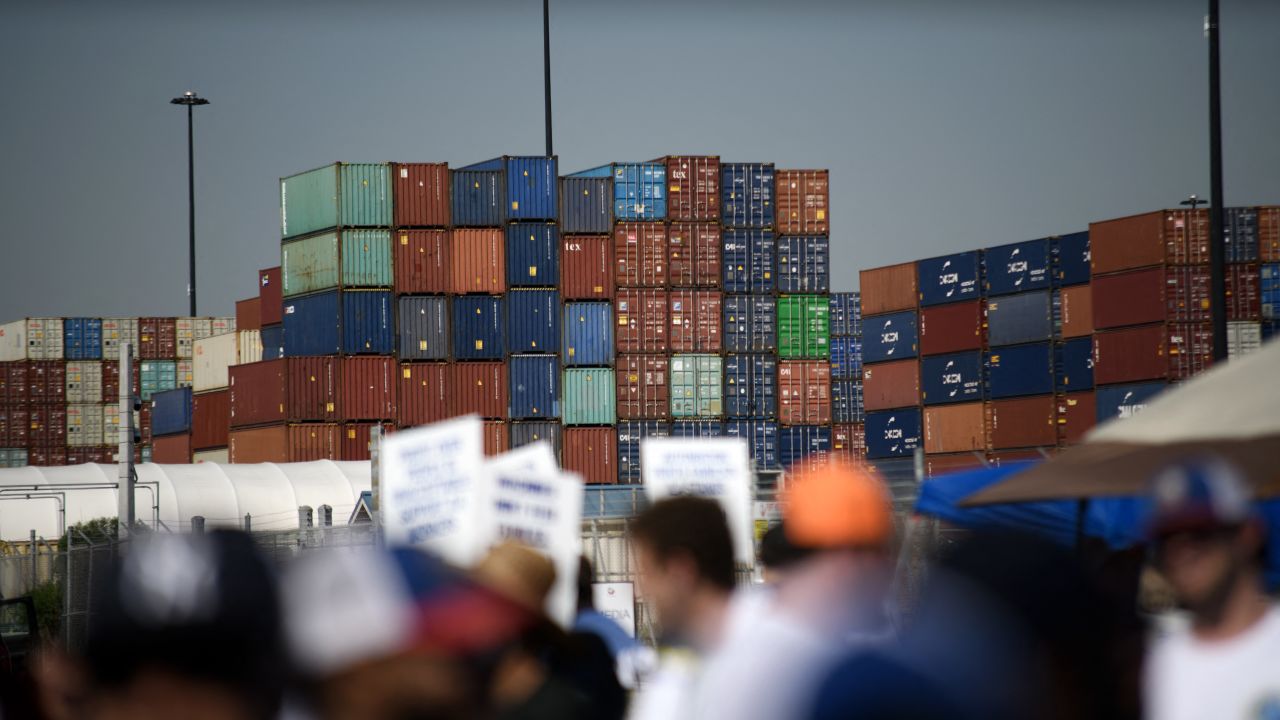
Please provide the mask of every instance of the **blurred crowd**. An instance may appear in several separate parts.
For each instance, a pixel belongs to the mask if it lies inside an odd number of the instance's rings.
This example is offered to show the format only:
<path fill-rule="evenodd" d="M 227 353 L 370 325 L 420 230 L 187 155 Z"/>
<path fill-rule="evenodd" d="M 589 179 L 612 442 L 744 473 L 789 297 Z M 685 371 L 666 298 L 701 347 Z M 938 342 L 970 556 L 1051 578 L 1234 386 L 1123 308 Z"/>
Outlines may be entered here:
<path fill-rule="evenodd" d="M 31 684 L 8 683 L 2 718 L 370 719 L 375 720 L 588 718 L 653 720 L 716 719 L 954 718 L 992 720 L 1027 718 L 1280 719 L 1280 613 L 1263 588 L 1264 531 L 1245 484 L 1232 468 L 1212 458 L 1176 463 L 1152 479 L 1153 510 L 1147 549 L 1117 554 L 1089 546 L 1068 549 L 1033 537 L 973 532 L 931 556 L 916 592 L 903 592 L 896 526 L 885 489 L 873 474 L 858 466 L 834 464 L 802 473 L 788 484 L 782 520 L 758 542 L 763 581 L 743 584 L 724 511 L 714 500 L 681 496 L 656 503 L 629 524 L 638 595 L 652 620 L 652 635 L 636 639 L 592 604 L 592 566 L 581 560 L 577 616 L 567 628 L 544 610 L 557 573 L 548 557 L 514 542 L 498 544 L 473 568 L 454 568 L 417 549 L 372 547 L 312 552 L 277 572 L 245 534 L 227 531 L 153 538 L 130 549 L 100 599 L 85 647 L 73 653 L 51 644 L 31 663 Z"/>

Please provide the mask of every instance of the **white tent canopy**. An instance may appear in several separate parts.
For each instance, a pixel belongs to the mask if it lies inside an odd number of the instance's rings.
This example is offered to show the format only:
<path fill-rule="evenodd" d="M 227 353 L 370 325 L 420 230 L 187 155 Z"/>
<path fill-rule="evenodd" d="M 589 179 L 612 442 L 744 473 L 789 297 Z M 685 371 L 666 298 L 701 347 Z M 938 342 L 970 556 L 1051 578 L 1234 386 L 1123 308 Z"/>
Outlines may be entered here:
<path fill-rule="evenodd" d="M 371 489 L 370 462 L 336 462 L 326 460 L 302 463 L 164 465 L 151 463 L 136 465 L 138 484 L 135 492 L 136 518 L 149 525 L 157 515 L 163 526 L 174 532 L 189 530 L 193 516 L 203 517 L 207 527 L 241 527 L 246 514 L 250 515 L 253 530 L 285 530 L 298 528 L 298 507 L 310 506 L 318 515 L 320 508 L 328 505 L 336 522 L 344 522 L 356 505 L 361 492 Z M 117 471 L 116 465 L 87 464 L 67 467 L 29 467 L 0 470 L 0 541 L 27 540 L 34 529 L 39 537 L 54 539 L 61 534 L 60 499 L 65 497 L 67 526 L 97 518 L 117 516 L 118 506 L 116 489 Z M 99 487 L 73 487 L 87 484 Z"/>

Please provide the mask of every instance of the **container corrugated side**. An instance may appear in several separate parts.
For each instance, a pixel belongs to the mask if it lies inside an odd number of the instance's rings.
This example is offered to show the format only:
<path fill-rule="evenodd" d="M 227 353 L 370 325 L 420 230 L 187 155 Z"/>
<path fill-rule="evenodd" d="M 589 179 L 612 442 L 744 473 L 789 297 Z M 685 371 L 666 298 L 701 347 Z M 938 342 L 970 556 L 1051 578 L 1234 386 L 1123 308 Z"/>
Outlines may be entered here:
<path fill-rule="evenodd" d="M 507 318 L 506 323 L 507 339 L 506 348 L 509 353 L 555 353 L 560 346 L 562 337 L 561 328 L 562 316 L 559 293 L 555 290 L 518 289 L 509 291 L 506 295 Z"/>
<path fill-rule="evenodd" d="M 723 300 L 723 346 L 727 352 L 777 352 L 777 299 L 771 296 L 753 295 L 726 295 Z"/>
<path fill-rule="evenodd" d="M 563 338 L 562 358 L 566 366 L 605 366 L 612 363 L 614 355 L 613 309 L 610 303 L 571 302 L 564 305 Z"/>
<path fill-rule="evenodd" d="M 672 290 L 669 294 L 669 305 L 670 349 L 675 352 L 702 352 L 719 353 L 722 349 L 721 322 L 722 312 L 722 295 L 717 291 Z"/>
<path fill-rule="evenodd" d="M 984 279 L 987 296 L 993 296 L 1048 289 L 1054 284 L 1053 259 L 1053 241 L 1047 237 L 988 248 L 983 251 Z"/>
<path fill-rule="evenodd" d="M 556 156 L 503 156 L 460 168 L 460 172 L 478 171 L 499 172 L 501 176 L 502 199 L 505 218 L 513 220 L 556 220 L 559 207 L 558 194 L 558 163 Z"/>
<path fill-rule="evenodd" d="M 1108 273 L 1162 264 L 1185 265 L 1205 264 L 1209 262 L 1209 223 L 1208 210 L 1165 210 L 1100 222 L 1090 223 L 1091 272 L 1094 277 Z"/>
<path fill-rule="evenodd" d="M 286 431 L 286 441 L 287 453 L 291 462 L 305 462 L 321 460 L 339 460 L 340 437 L 343 426 L 333 423 L 308 423 L 306 424 L 288 424 Z"/>
<path fill-rule="evenodd" d="M 231 463 L 242 464 L 271 462 L 280 463 L 291 461 L 290 447 L 288 427 L 282 423 L 274 425 L 244 429 L 232 429 L 229 433 L 229 458 Z"/>
<path fill-rule="evenodd" d="M 255 297 L 237 301 L 235 305 L 236 311 L 236 327 L 238 331 L 259 330 L 261 326 L 260 297 Z"/>
<path fill-rule="evenodd" d="M 397 369 L 395 359 L 390 357 L 344 357 L 339 360 L 339 372 L 340 388 L 338 406 L 340 411 L 339 418 L 345 421 L 390 421 L 396 419 L 396 392 L 398 385 L 396 375 Z"/>
<path fill-rule="evenodd" d="M 616 431 L 613 427 L 593 428 L 572 428 L 564 428 L 563 435 L 562 466 L 565 470 L 580 475 L 587 484 L 615 484 L 617 480 L 617 464 Z"/>
<path fill-rule="evenodd" d="M 829 294 L 831 306 L 830 314 L 831 336 L 836 337 L 862 337 L 862 319 L 860 293 L 855 291 Z"/>
<path fill-rule="evenodd" d="M 722 279 L 724 292 L 747 293 L 773 293 L 777 287 L 776 275 L 777 255 L 776 237 L 770 230 L 758 229 L 726 229 L 722 233 L 722 260 L 723 268 Z"/>
<path fill-rule="evenodd" d="M 1095 333 L 1094 338 L 1094 382 L 1100 384 L 1129 383 L 1154 379 L 1172 380 L 1185 379 L 1209 368 L 1213 362 L 1212 326 L 1208 323 L 1163 323 Z"/>
<path fill-rule="evenodd" d="M 991 349 L 987 357 L 987 373 L 988 395 L 992 399 L 1053 393 L 1055 384 L 1054 361 L 1052 343 L 1045 342 Z"/>
<path fill-rule="evenodd" d="M 194 342 L 193 363 L 193 388 L 196 393 L 227 387 L 229 380 L 229 367 L 240 363 L 239 350 L 240 345 L 238 334 L 233 332 L 201 339 Z"/>
<path fill-rule="evenodd" d="M 393 201 L 393 224 L 398 227 L 446 227 L 451 224 L 450 179 L 448 163 L 392 163 L 391 168 L 391 178 Z"/>
<path fill-rule="evenodd" d="M 775 173 L 773 164 L 751 163 L 721 163 L 721 223 L 726 227 L 753 227 L 772 228 L 775 224 Z"/>
<path fill-rule="evenodd" d="M 778 440 L 780 465 L 794 472 L 816 467 L 829 460 L 832 446 L 831 428 L 827 426 L 805 426 L 784 426 L 779 428 Z"/>
<path fill-rule="evenodd" d="M 561 458 L 563 429 L 559 421 L 532 421 L 530 422 L 512 422 L 509 426 L 510 445 L 512 449 L 518 448 L 531 443 L 542 441 L 548 442 L 553 448 L 556 459 Z"/>
<path fill-rule="evenodd" d="M 778 330 L 778 355 L 784 358 L 829 358 L 829 320 L 830 304 L 826 295 L 796 295 L 779 298 L 777 314 Z"/>
<path fill-rule="evenodd" d="M 503 172 L 496 170 L 474 170 L 454 169 L 451 173 L 451 198 L 452 222 L 455 227 L 495 227 L 505 224 L 506 219 L 503 180 Z"/>
<path fill-rule="evenodd" d="M 452 299 L 453 320 L 452 324 L 453 358 L 460 360 L 497 360 L 505 356 L 505 299 L 500 296 L 462 296 Z"/>
<path fill-rule="evenodd" d="M 978 452 L 966 452 L 962 453 L 927 455 L 925 459 L 925 474 L 927 478 L 932 478 L 955 473 L 979 469 L 987 466 L 984 453 Z"/>
<path fill-rule="evenodd" d="M 864 322 L 864 330 L 862 350 L 864 364 L 910 358 L 918 355 L 918 328 L 917 313 L 913 310 L 866 318 Z"/>
<path fill-rule="evenodd" d="M 188 387 L 154 393 L 152 397 L 152 428 L 154 436 L 160 436 L 191 432 L 191 392 Z"/>
<path fill-rule="evenodd" d="M 1166 383 L 1161 381 L 1114 385 L 1098 387 L 1095 393 L 1097 414 L 1096 418 L 1098 425 L 1113 419 L 1132 417 L 1144 411 L 1147 405 L 1155 396 L 1170 386 Z"/>
<path fill-rule="evenodd" d="M 827 293 L 830 289 L 831 260 L 830 241 L 827 236 L 794 236 L 780 235 L 777 239 L 777 258 L 778 266 L 777 275 L 778 291 L 784 293 Z"/>
<path fill-rule="evenodd" d="M 992 346 L 1028 343 L 1052 339 L 1054 335 L 1054 322 L 1051 290 L 1045 290 L 1004 296 L 987 300 L 987 339 Z"/>
<path fill-rule="evenodd" d="M 1059 315 L 1059 325 L 1058 334 L 1063 338 L 1083 337 L 1093 333 L 1092 287 L 1089 283 L 1064 288 L 1057 292 L 1057 311 Z"/>
<path fill-rule="evenodd" d="M 1226 290 L 1227 320 L 1232 321 L 1255 321 L 1261 319 L 1260 265 L 1255 264 L 1232 264 L 1226 267 Z"/>
<path fill-rule="evenodd" d="M 830 424 L 832 420 L 830 367 L 828 363 L 817 361 L 783 361 L 778 364 L 779 421 L 783 425 L 815 425 Z"/>
<path fill-rule="evenodd" d="M 392 306 L 392 294 L 386 291 L 360 290 L 342 292 L 342 332 L 343 336 L 342 351 L 348 354 L 369 354 L 388 355 L 394 352 L 395 345 L 394 314 Z M 289 342 L 289 334 L 286 328 L 286 341 Z"/>
<path fill-rule="evenodd" d="M 578 234 L 603 234 L 611 232 L 613 222 L 612 178 L 565 177 L 561 179 L 561 206 L 559 222 L 562 232 Z"/>
<path fill-rule="evenodd" d="M 833 423 L 844 424 L 864 422 L 865 414 L 865 407 L 863 397 L 863 386 L 859 380 L 833 380 L 831 386 L 832 410 L 832 417 Z"/>
<path fill-rule="evenodd" d="M 621 420 L 664 420 L 670 417 L 670 398 L 669 393 L 670 359 L 663 355 L 620 355 L 617 360 L 616 379 L 617 416 Z"/>
<path fill-rule="evenodd" d="M 665 352 L 669 349 L 668 324 L 669 297 L 666 291 L 652 289 L 619 289 L 616 294 L 615 309 L 617 324 L 615 333 L 618 352 L 640 353 L 645 352 Z"/>
<path fill-rule="evenodd" d="M 501 362 L 452 363 L 449 370 L 450 386 L 450 415 L 455 417 L 472 414 L 488 419 L 503 419 L 507 417 L 509 406 L 507 366 Z"/>
<path fill-rule="evenodd" d="M 749 418 L 776 419 L 778 414 L 777 360 L 775 356 L 767 354 L 729 354 L 724 359 L 725 415 L 731 418 Z"/>
<path fill-rule="evenodd" d="M 809 235 L 829 235 L 829 170 L 776 170 L 775 177 L 777 228 L 780 234 Z"/>
<path fill-rule="evenodd" d="M 443 360 L 449 357 L 449 315 L 447 298 L 440 296 L 403 296 L 398 299 L 398 355 L 401 360 Z"/>
<path fill-rule="evenodd" d="M 152 445 L 152 462 L 163 464 L 190 464 L 192 455 L 191 440 L 190 434 L 182 434 L 154 438 Z"/>
<path fill-rule="evenodd" d="M 281 275 L 281 267 L 276 267 L 259 270 L 259 290 L 261 323 L 264 326 L 281 324 L 283 320 L 283 301 Z"/>
<path fill-rule="evenodd" d="M 615 370 L 607 368 L 566 368 L 563 372 L 562 386 L 563 390 L 563 424 L 568 425 L 613 425 L 616 421 L 616 387 Z"/>
<path fill-rule="evenodd" d="M 1056 344 L 1056 391 L 1060 393 L 1085 391 L 1093 388 L 1093 341 L 1091 335 Z"/>
<path fill-rule="evenodd" d="M 927 406 L 983 400 L 985 391 L 983 355 L 981 351 L 976 350 L 944 355 L 926 356 L 920 360 L 920 395 L 923 405 Z"/>
<path fill-rule="evenodd" d="M 386 230 L 365 230 L 355 229 L 326 233 L 297 239 L 281 244 L 282 292 L 285 298 L 342 287 L 391 287 L 393 282 L 392 267 L 392 245 L 390 232 Z"/>
<path fill-rule="evenodd" d="M 1035 447 L 1052 447 L 1057 445 L 1057 401 L 1053 395 L 1036 396 L 992 401 L 986 405 L 988 449 L 1000 450 Z"/>
<path fill-rule="evenodd" d="M 986 450 L 985 409 L 983 402 L 967 403 L 930 407 L 926 408 L 923 413 L 923 427 L 924 449 L 926 453 L 954 453 Z"/>
<path fill-rule="evenodd" d="M 66 443 L 69 447 L 102 446 L 105 441 L 102 406 L 95 403 L 77 403 L 66 405 Z M 7 442 L 4 438 L 0 439 Z"/>
<path fill-rule="evenodd" d="M 722 234 L 719 224 L 699 222 L 673 222 L 668 227 L 668 270 L 671 287 L 708 287 L 717 288 L 722 285 Z"/>
<path fill-rule="evenodd" d="M 862 378 L 865 408 L 870 411 L 881 410 L 919 405 L 921 400 L 919 363 L 914 359 L 901 360 L 864 366 Z"/>
<path fill-rule="evenodd" d="M 670 435 L 670 427 L 668 423 L 657 421 L 619 421 L 617 428 L 617 452 L 618 482 L 623 483 L 639 483 L 641 479 L 640 445 L 643 439 L 649 437 L 665 437 Z"/>
<path fill-rule="evenodd" d="M 394 237 L 393 287 L 397 294 L 446 293 L 449 289 L 451 268 L 448 251 L 452 231 L 445 229 L 398 230 Z"/>
<path fill-rule="evenodd" d="M 1064 446 L 1077 444 L 1083 440 L 1084 434 L 1097 424 L 1097 410 L 1095 394 L 1091 392 L 1078 392 L 1058 396 L 1056 417 L 1058 441 L 1059 445 Z"/>
<path fill-rule="evenodd" d="M 98 403 L 102 401 L 103 365 L 100 361 L 74 361 L 66 363 L 65 378 L 65 399 L 67 403 Z M 7 385 L 7 371 L 0 367 L 0 386 Z M 0 403 L 8 402 L 8 389 L 0 389 Z"/>
<path fill-rule="evenodd" d="M 140 363 L 140 398 L 145 401 L 150 399 L 157 392 L 178 388 L 177 365 L 175 361 L 161 361 L 151 360 Z"/>
<path fill-rule="evenodd" d="M 917 261 L 919 303 L 921 307 L 977 299 L 981 294 L 983 288 L 982 277 L 982 251 L 969 251 Z"/>
<path fill-rule="evenodd" d="M 561 292 L 564 300 L 612 299 L 615 292 L 613 253 L 613 237 L 608 235 L 563 236 L 561 244 Z"/>
<path fill-rule="evenodd" d="M 505 231 L 506 253 L 505 259 L 508 287 L 557 287 L 559 283 L 560 238 L 556 224 L 545 223 L 516 223 L 507 226 Z"/>
<path fill-rule="evenodd" d="M 314 295 L 292 298 L 284 307 L 283 338 L 283 353 L 288 357 L 337 354 L 343 350 L 340 295 L 335 290 Z M 268 354 L 267 331 L 264 327 L 264 356 Z"/>
<path fill-rule="evenodd" d="M 667 215 L 672 221 L 718 221 L 720 217 L 720 161 L 718 156 L 669 156 L 660 160 L 665 162 L 668 187 L 667 200 Z"/>
<path fill-rule="evenodd" d="M 336 227 L 384 227 L 392 225 L 392 198 L 390 184 L 390 169 L 387 163 L 337 163 L 280 179 L 281 236 L 285 238 L 294 237 Z"/>
<path fill-rule="evenodd" d="M 724 422 L 724 436 L 743 438 L 747 443 L 751 459 L 756 469 L 773 469 L 780 468 L 778 441 L 779 426 L 774 422 L 759 420 L 740 420 Z"/>
<path fill-rule="evenodd" d="M 449 365 L 442 363 L 402 363 L 399 368 L 399 385 L 397 395 L 397 421 L 401 428 L 429 424 L 447 419 L 449 415 Z"/>
<path fill-rule="evenodd" d="M 615 225 L 614 234 L 615 282 L 619 287 L 665 287 L 668 282 L 667 260 L 669 251 L 667 225 L 660 222 L 626 222 Z"/>
<path fill-rule="evenodd" d="M 833 378 L 840 379 L 852 379 L 861 377 L 862 365 L 861 338 L 857 337 L 831 337 L 830 342 L 830 356 Z"/>
<path fill-rule="evenodd" d="M 450 242 L 450 292 L 457 294 L 479 293 L 500 294 L 506 290 L 505 243 L 503 230 L 496 228 L 458 228 L 453 230 Z"/>
<path fill-rule="evenodd" d="M 1208 267 L 1186 266 L 1166 266 L 1119 273 L 1096 278 L 1091 284 L 1093 299 L 1093 323 L 1096 329 L 1102 329 L 1168 321 L 1198 322 L 1211 320 L 1211 279 Z"/>
<path fill-rule="evenodd" d="M 918 279 L 915 262 L 862 270 L 860 274 L 860 303 L 863 317 L 901 311 L 916 308 L 918 303 Z"/>
<path fill-rule="evenodd" d="M 1089 233 L 1085 231 L 1058 236 L 1054 240 L 1054 271 L 1057 284 L 1065 286 L 1087 283 L 1091 281 L 1091 246 Z"/>
<path fill-rule="evenodd" d="M 981 349 L 986 341 L 985 307 L 980 299 L 967 302 L 945 304 L 920 309 L 919 317 L 919 349 L 921 355 L 934 355 Z M 873 317 L 867 321 L 869 327 L 876 325 Z"/>
<path fill-rule="evenodd" d="M 193 449 L 198 450 L 226 447 L 228 443 L 230 400 L 230 391 L 225 389 L 193 395 L 191 399 L 191 440 Z"/>
<path fill-rule="evenodd" d="M 673 418 L 708 417 L 720 417 L 724 414 L 723 391 L 723 362 L 721 356 L 704 354 L 674 354 L 671 359 L 670 383 L 671 413 Z"/>
<path fill-rule="evenodd" d="M 119 360 L 119 343 L 126 342 L 132 343 L 132 354 L 135 359 L 139 357 L 138 329 L 139 325 L 137 318 L 103 318 L 103 360 Z"/>
<path fill-rule="evenodd" d="M 482 448 L 486 457 L 493 457 L 508 451 L 510 447 L 509 426 L 507 422 L 499 420 L 485 420 L 482 424 Z"/>
<path fill-rule="evenodd" d="M 922 441 L 922 414 L 919 408 L 901 409 L 867 413 L 865 427 L 867 450 L 867 458 L 872 459 L 902 457 L 911 456 Z"/>
<path fill-rule="evenodd" d="M 509 406 L 508 417 L 516 420 L 560 417 L 560 370 L 558 357 L 553 355 L 517 355 L 508 358 L 509 388 Z"/>
<path fill-rule="evenodd" d="M 98 318 L 65 318 L 63 322 L 64 332 L 64 357 L 68 360 L 93 360 L 102 358 L 102 320 Z"/>

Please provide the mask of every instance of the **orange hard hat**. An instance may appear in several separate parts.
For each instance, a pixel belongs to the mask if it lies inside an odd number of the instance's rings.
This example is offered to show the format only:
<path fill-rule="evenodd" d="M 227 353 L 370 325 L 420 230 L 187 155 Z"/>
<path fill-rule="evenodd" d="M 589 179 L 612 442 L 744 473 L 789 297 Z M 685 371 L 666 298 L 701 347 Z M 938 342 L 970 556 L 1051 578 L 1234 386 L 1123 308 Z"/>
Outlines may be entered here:
<path fill-rule="evenodd" d="M 804 470 L 792 479 L 784 494 L 783 514 L 787 539 L 799 546 L 813 548 L 865 547 L 883 546 L 892 538 L 893 528 L 889 496 L 885 487 L 870 469 L 839 460 L 832 460 Z"/>

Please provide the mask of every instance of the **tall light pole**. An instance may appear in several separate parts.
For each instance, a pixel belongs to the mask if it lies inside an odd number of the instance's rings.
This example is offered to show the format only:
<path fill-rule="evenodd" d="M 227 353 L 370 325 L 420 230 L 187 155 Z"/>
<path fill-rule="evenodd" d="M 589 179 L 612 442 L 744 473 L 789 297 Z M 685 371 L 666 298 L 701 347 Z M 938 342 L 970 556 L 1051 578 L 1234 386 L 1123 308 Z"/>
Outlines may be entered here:
<path fill-rule="evenodd" d="M 1209 49 L 1210 173 L 1211 194 L 1209 207 L 1211 288 L 1212 294 L 1213 355 L 1215 361 L 1225 361 L 1228 356 L 1227 340 L 1224 229 L 1224 198 L 1223 181 L 1219 35 L 1219 0 L 1209 0 L 1209 7 L 1205 25 Z"/>
<path fill-rule="evenodd" d="M 188 149 L 189 221 L 189 314 L 193 317 L 197 315 L 196 283 L 195 229 L 194 210 L 194 162 L 193 139 L 193 107 L 210 104 L 207 99 L 201 98 L 192 91 L 187 91 L 181 96 L 171 100 L 171 104 L 186 106 L 188 113 Z"/>
<path fill-rule="evenodd" d="M 549 0 L 543 0 L 544 72 L 545 131 L 546 135 L 546 157 L 553 156 L 552 127 L 551 82 L 549 38 Z"/>

